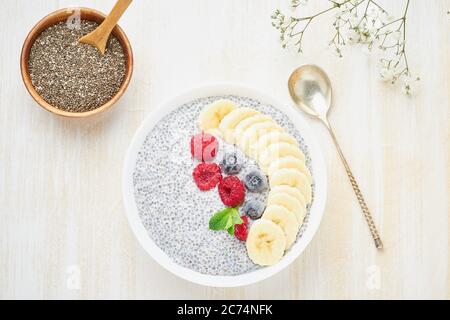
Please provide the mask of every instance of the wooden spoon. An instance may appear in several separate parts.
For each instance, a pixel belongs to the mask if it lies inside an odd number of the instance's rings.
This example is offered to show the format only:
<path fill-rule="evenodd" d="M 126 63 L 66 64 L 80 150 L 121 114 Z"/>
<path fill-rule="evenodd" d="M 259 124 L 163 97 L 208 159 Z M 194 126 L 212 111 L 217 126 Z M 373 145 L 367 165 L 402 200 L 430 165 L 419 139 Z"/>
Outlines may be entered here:
<path fill-rule="evenodd" d="M 132 1 L 133 0 L 118 0 L 113 8 L 109 14 L 101 24 L 95 30 L 84 36 L 79 39 L 80 43 L 90 44 L 90 45 L 94 46 L 103 54 L 105 53 L 106 45 L 110 34 L 120 18 Z"/>

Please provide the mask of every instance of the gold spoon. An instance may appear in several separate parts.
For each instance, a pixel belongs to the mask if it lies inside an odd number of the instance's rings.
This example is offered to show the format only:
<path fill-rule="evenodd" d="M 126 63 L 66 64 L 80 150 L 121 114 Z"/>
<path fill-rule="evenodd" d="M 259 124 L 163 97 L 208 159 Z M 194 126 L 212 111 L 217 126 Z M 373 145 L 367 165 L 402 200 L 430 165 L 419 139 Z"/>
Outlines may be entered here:
<path fill-rule="evenodd" d="M 313 65 L 305 65 L 294 70 L 289 79 L 288 84 L 289 92 L 296 105 L 307 114 L 322 121 L 325 125 L 330 133 L 354 190 L 375 243 L 376 248 L 382 249 L 383 245 L 370 212 L 361 192 L 340 147 L 327 118 L 328 112 L 330 110 L 332 98 L 332 87 L 329 79 L 326 73 L 320 67 Z"/>
<path fill-rule="evenodd" d="M 105 53 L 106 45 L 110 34 L 120 18 L 132 1 L 133 0 L 118 0 L 113 8 L 109 14 L 101 24 L 94 30 L 88 34 L 80 38 L 79 41 L 81 43 L 89 44 L 96 47 L 103 55 Z"/>

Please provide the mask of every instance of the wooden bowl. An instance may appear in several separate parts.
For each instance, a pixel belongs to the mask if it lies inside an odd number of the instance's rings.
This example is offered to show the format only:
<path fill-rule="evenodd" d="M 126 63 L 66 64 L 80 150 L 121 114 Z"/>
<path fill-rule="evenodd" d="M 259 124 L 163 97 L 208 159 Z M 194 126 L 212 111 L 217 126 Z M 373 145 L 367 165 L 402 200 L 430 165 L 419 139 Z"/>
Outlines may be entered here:
<path fill-rule="evenodd" d="M 41 32 L 50 26 L 62 21 L 66 21 L 69 17 L 79 10 L 82 20 L 87 20 L 94 21 L 100 24 L 105 18 L 104 14 L 93 9 L 87 8 L 66 8 L 51 13 L 38 22 L 29 33 L 24 42 L 21 54 L 20 62 L 22 78 L 28 91 L 35 101 L 46 110 L 58 115 L 73 118 L 81 118 L 98 114 L 107 110 L 123 95 L 129 84 L 132 75 L 133 67 L 133 55 L 131 46 L 127 37 L 123 31 L 117 24 L 111 33 L 116 36 L 124 50 L 126 58 L 126 69 L 123 81 L 119 90 L 111 99 L 103 105 L 95 109 L 84 112 L 73 112 L 65 111 L 51 105 L 41 97 L 32 84 L 29 72 L 29 58 L 30 50 L 34 42 Z"/>

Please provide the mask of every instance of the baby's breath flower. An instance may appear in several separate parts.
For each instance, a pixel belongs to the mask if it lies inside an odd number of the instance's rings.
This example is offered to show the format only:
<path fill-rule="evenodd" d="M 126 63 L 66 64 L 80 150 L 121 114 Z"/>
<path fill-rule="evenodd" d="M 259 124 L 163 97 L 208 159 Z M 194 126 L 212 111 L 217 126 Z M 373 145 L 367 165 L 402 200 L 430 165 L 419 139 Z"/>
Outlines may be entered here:
<path fill-rule="evenodd" d="M 411 95 L 413 93 L 413 89 L 411 79 L 409 77 L 405 77 L 403 80 L 403 83 L 402 88 L 404 93 L 408 95 Z"/>
<path fill-rule="evenodd" d="M 303 39 L 308 28 L 316 17 L 334 11 L 334 20 L 332 24 L 334 28 L 334 35 L 327 44 L 338 57 L 343 57 L 343 49 L 347 43 L 358 43 L 363 45 L 361 49 L 369 54 L 373 48 L 378 48 L 384 56 L 381 60 L 379 75 L 381 79 L 395 84 L 401 77 L 404 91 L 409 94 L 412 90 L 412 81 L 402 81 L 409 77 L 410 73 L 406 51 L 406 17 L 410 0 L 404 0 L 406 4 L 403 16 L 398 18 L 391 15 L 376 0 L 330 0 L 330 7 L 310 16 L 298 17 L 294 16 L 286 17 L 280 10 L 276 10 L 272 16 L 272 24 L 280 33 L 281 46 L 291 51 L 302 52 Z M 292 9 L 302 4 L 306 4 L 308 0 L 290 0 Z"/>
<path fill-rule="evenodd" d="M 413 95 L 415 92 L 417 88 L 417 82 L 420 81 L 420 78 L 416 77 L 416 78 L 413 77 L 409 74 L 405 74 L 401 76 L 402 84 L 402 88 L 404 93 L 408 95 Z"/>
<path fill-rule="evenodd" d="M 308 2 L 308 0 L 291 0 L 291 6 L 294 7 L 298 7 L 300 5 L 306 5 Z"/>
<path fill-rule="evenodd" d="M 354 29 L 350 29 L 347 33 L 347 37 L 350 43 L 357 43 L 359 42 L 361 37 L 360 38 L 360 33 L 358 32 Z"/>
<path fill-rule="evenodd" d="M 309 0 L 291 0 L 291 9 L 295 10 L 298 6 L 302 5 L 306 5 L 308 1 Z"/>
<path fill-rule="evenodd" d="M 394 70 L 390 68 L 386 67 L 383 67 L 380 71 L 380 76 L 382 80 L 388 82 L 392 82 L 394 79 Z"/>

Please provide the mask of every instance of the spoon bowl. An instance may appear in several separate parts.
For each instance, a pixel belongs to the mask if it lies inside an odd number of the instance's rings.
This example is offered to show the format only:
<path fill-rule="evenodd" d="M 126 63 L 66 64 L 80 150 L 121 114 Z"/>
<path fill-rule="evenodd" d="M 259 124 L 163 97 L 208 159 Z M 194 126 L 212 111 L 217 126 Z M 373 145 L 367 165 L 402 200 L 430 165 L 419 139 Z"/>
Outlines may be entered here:
<path fill-rule="evenodd" d="M 118 0 L 108 16 L 104 20 L 97 28 L 90 33 L 80 38 L 79 42 L 88 44 L 93 46 L 97 48 L 101 52 L 102 56 L 105 52 L 107 44 L 110 34 L 120 18 L 128 7 L 131 4 L 132 0 Z"/>
<path fill-rule="evenodd" d="M 291 97 L 298 107 L 311 116 L 316 117 L 322 120 L 326 120 L 327 115 L 331 106 L 332 98 L 332 88 L 330 80 L 326 73 L 319 67 L 315 65 L 305 65 L 294 70 L 289 79 L 288 86 Z"/>

